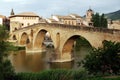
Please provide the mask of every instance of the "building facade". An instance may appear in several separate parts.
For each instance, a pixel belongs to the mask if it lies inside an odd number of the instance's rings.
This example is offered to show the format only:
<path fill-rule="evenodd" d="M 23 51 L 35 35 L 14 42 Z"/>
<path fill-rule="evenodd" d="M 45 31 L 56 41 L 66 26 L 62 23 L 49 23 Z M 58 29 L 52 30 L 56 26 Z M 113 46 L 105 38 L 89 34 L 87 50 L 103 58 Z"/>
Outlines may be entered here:
<path fill-rule="evenodd" d="M 89 8 L 86 13 L 85 22 L 87 25 L 88 26 L 93 26 L 92 17 L 92 16 L 94 13 L 94 11 L 90 8 Z"/>
<path fill-rule="evenodd" d="M 108 20 L 108 28 L 111 29 L 119 29 L 120 31 L 120 20 L 115 20 L 111 21 L 113 20 Z"/>
<path fill-rule="evenodd" d="M 9 29 L 10 26 L 9 25 L 9 18 L 5 17 L 7 16 L 1 15 L 0 16 L 0 25 L 4 25 L 8 31 Z"/>
<path fill-rule="evenodd" d="M 18 14 L 15 15 L 13 10 L 12 8 L 11 15 L 9 18 L 10 20 L 10 32 L 14 32 L 13 31 L 27 26 L 32 25 L 36 23 L 39 23 L 41 18 L 42 17 L 40 17 L 36 14 L 32 12 L 25 12 Z"/>
<path fill-rule="evenodd" d="M 0 15 L 0 25 L 5 25 L 7 19 L 6 16 Z"/>
<path fill-rule="evenodd" d="M 86 25 L 84 26 L 89 26 L 89 27 L 93 26 L 92 17 L 92 16 L 94 13 L 92 9 L 88 9 L 86 13 L 86 16 L 84 17 L 79 16 L 81 15 L 75 14 L 70 14 L 65 16 L 59 15 L 52 15 L 51 18 L 46 19 L 47 22 L 50 23 L 55 23 L 60 24 L 73 25 L 82 26 Z"/>
<path fill-rule="evenodd" d="M 52 15 L 50 19 L 49 17 L 49 22 L 48 19 L 46 19 L 48 23 L 55 23 L 60 24 L 73 25 L 81 25 L 82 24 L 81 21 L 81 17 L 78 18 L 78 16 L 77 18 L 75 14 L 71 14 L 66 16 L 58 15 Z"/>

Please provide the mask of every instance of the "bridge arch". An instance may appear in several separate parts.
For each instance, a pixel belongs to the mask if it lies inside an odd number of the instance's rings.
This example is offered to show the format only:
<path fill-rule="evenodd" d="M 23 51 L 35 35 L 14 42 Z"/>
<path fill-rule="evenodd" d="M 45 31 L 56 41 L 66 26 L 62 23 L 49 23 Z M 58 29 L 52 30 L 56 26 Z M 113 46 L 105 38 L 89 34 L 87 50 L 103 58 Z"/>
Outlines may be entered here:
<path fill-rule="evenodd" d="M 35 37 L 34 43 L 33 46 L 34 44 L 34 49 L 43 49 L 43 51 L 46 47 L 45 43 L 44 42 L 45 40 L 49 40 L 49 41 L 53 42 L 53 47 L 54 45 L 54 44 L 51 34 L 48 30 L 42 29 L 40 29 L 37 33 Z M 48 33 L 50 35 L 47 35 L 49 38 L 50 39 L 46 38 L 46 34 Z"/>
<path fill-rule="evenodd" d="M 72 36 L 67 39 L 66 40 L 63 46 L 62 51 L 62 55 L 67 54 L 68 54 L 72 55 L 75 44 L 76 46 L 76 41 L 77 39 L 81 39 L 86 42 L 86 44 L 90 46 L 91 48 L 91 45 L 89 41 L 85 38 L 79 35 L 74 35 Z"/>
<path fill-rule="evenodd" d="M 24 33 L 22 33 L 20 41 L 20 45 L 24 46 L 29 43 L 30 43 L 30 40 L 28 35 L 25 31 Z"/>

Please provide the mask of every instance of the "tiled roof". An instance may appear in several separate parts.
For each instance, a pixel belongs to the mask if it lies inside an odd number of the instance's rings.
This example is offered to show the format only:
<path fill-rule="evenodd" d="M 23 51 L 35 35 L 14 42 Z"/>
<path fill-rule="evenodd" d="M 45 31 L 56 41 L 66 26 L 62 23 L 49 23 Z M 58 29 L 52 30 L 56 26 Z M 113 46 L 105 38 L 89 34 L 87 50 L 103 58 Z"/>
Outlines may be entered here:
<path fill-rule="evenodd" d="M 76 14 L 69 14 L 76 17 L 77 18 L 82 18 L 80 15 Z"/>
<path fill-rule="evenodd" d="M 27 16 L 38 16 L 38 15 L 32 12 L 23 12 L 16 15 Z"/>
<path fill-rule="evenodd" d="M 71 20 L 75 19 L 70 16 L 66 16 L 54 15 L 60 19 L 73 19 Z"/>
<path fill-rule="evenodd" d="M 36 17 L 40 17 L 38 15 L 32 12 L 24 12 L 14 15 L 10 16 L 10 18 L 12 17 L 21 16 L 19 17 L 27 16 Z"/>

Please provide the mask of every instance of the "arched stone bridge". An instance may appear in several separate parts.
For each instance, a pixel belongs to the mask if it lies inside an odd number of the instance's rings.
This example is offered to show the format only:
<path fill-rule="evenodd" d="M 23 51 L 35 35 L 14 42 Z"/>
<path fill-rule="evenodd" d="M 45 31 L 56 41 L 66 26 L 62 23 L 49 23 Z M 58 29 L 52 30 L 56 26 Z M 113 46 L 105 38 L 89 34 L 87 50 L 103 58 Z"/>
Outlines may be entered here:
<path fill-rule="evenodd" d="M 37 24 L 36 24 L 14 31 L 11 37 L 14 40 L 16 40 L 16 43 L 19 45 L 26 46 L 26 52 L 39 52 L 44 50 L 44 47 L 43 42 L 46 32 L 49 32 L 51 36 L 51 38 L 53 42 L 55 50 L 55 54 L 53 58 L 53 60 L 57 62 L 62 61 L 67 61 L 72 60 L 72 54 L 71 54 L 74 43 L 74 42 L 78 37 L 82 37 L 86 39 L 90 44 L 92 46 L 97 48 L 98 47 L 102 46 L 102 41 L 104 40 L 108 40 L 120 42 L 120 30 L 113 30 L 100 28 L 84 27 L 68 25 L 58 24 L 51 24 L 43 23 L 39 23 Z"/>

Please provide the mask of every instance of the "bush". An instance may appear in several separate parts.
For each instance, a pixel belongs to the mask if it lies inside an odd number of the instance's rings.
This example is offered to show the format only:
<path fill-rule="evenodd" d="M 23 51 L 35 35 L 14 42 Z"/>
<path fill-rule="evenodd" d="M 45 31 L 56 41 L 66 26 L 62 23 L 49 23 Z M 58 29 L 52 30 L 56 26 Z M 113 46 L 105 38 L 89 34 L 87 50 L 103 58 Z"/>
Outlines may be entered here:
<path fill-rule="evenodd" d="M 83 67 L 89 71 L 89 73 L 94 74 L 99 74 L 97 73 L 101 74 L 99 73 L 106 74 L 104 73 L 111 74 L 119 74 L 120 72 L 120 43 L 118 42 L 104 41 L 103 42 L 103 47 L 101 48 L 95 49 L 97 48 L 93 48 L 92 52 L 88 55 L 86 57 L 83 61 L 82 64 L 83 62 Z"/>
<path fill-rule="evenodd" d="M 6 31 L 5 26 L 1 26 L 0 24 L 0 80 L 13 80 L 14 74 L 15 76 L 14 70 L 10 62 L 7 58 L 7 54 L 10 49 L 10 45 L 6 40 L 8 39 L 9 35 L 8 31 Z"/>

